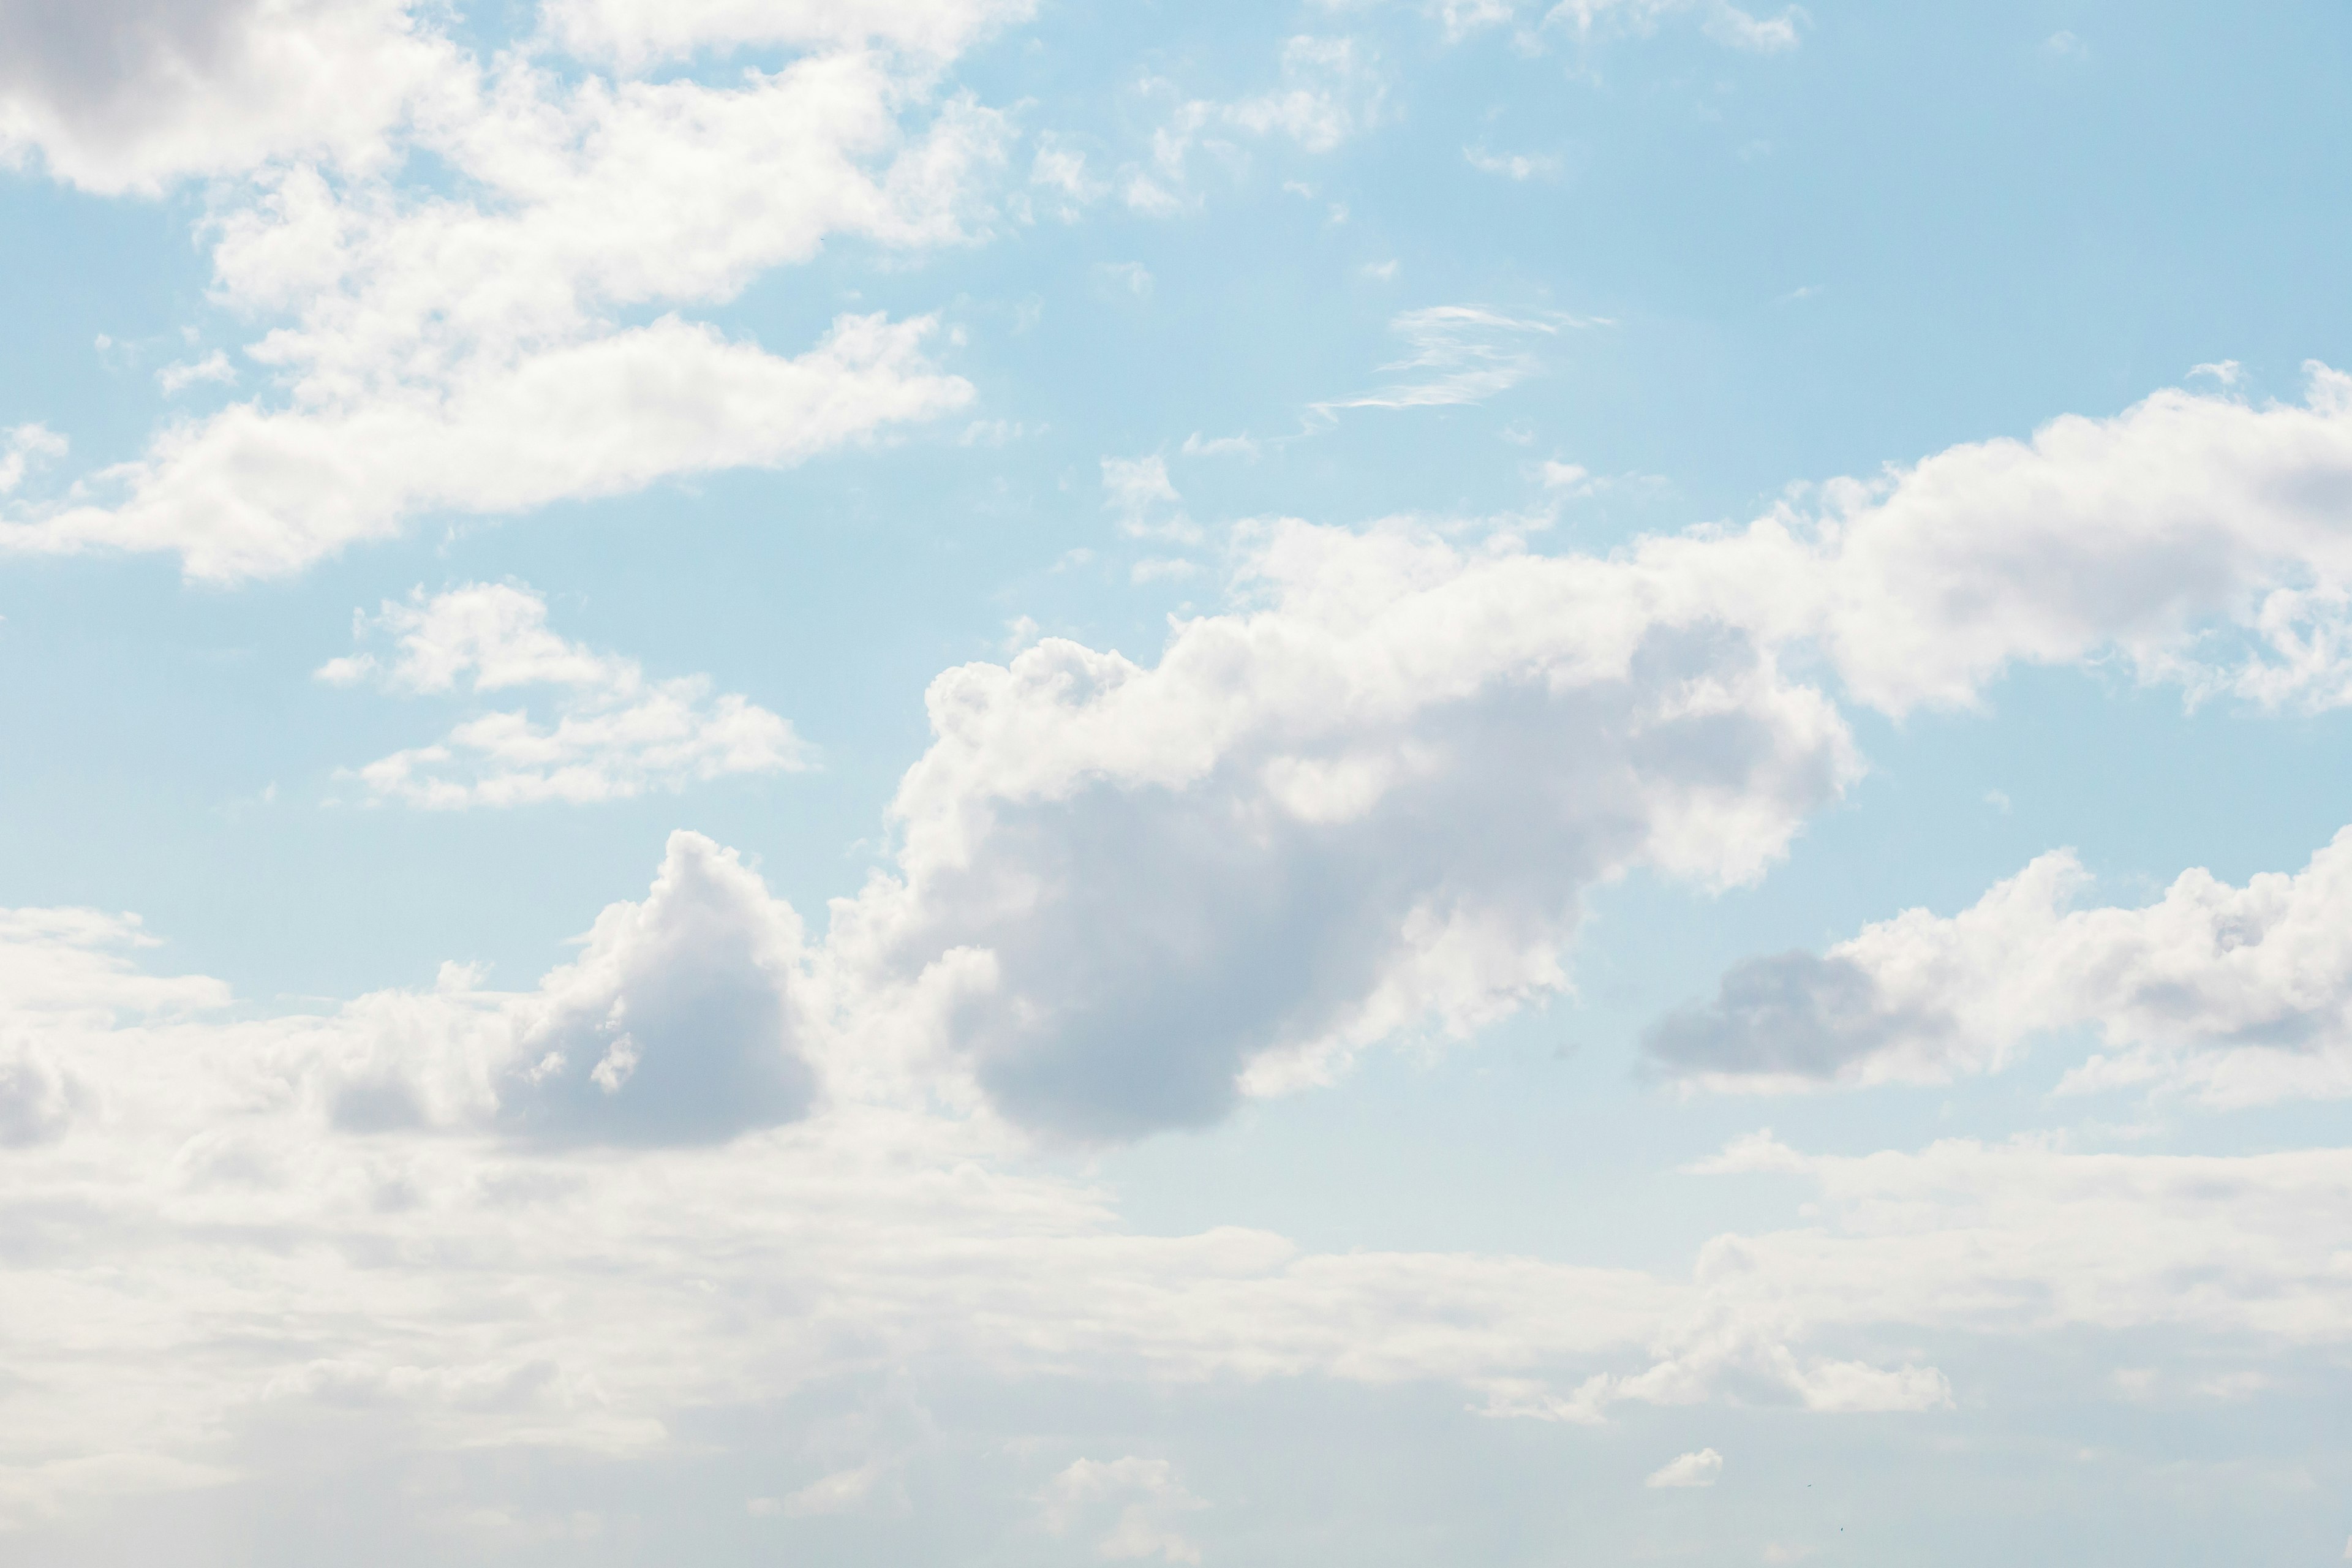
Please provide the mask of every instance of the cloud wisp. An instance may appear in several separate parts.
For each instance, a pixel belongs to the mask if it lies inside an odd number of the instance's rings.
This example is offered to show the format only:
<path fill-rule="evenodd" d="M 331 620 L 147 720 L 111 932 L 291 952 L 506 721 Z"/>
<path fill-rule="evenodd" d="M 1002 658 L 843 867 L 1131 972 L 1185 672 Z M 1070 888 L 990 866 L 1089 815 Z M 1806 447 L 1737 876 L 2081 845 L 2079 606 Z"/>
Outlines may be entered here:
<path fill-rule="evenodd" d="M 493 693 L 536 687 L 556 693 L 554 722 L 535 722 L 526 710 L 495 710 L 466 720 L 435 744 L 397 752 L 343 773 L 373 800 L 437 809 L 611 801 L 726 777 L 790 772 L 809 766 L 806 750 L 787 721 L 736 694 L 713 695 L 704 675 L 650 680 L 635 661 L 568 642 L 549 629 L 544 598 L 524 586 L 475 584 L 385 605 L 357 623 L 360 636 L 388 635 L 397 650 L 383 663 L 371 651 L 332 659 L 316 673 L 323 681 L 349 685 L 371 679 L 401 694 Z"/>

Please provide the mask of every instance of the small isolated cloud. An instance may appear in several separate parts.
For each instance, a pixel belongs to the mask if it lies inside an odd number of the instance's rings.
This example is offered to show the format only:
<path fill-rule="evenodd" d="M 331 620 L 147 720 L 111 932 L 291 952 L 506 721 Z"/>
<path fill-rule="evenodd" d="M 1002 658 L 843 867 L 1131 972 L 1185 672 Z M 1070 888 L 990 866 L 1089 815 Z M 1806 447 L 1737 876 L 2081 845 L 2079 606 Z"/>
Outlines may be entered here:
<path fill-rule="evenodd" d="M 1037 1497 L 1045 1530 L 1058 1536 L 1108 1527 L 1097 1542 L 1097 1553 L 1109 1562 L 1157 1557 L 1168 1563 L 1201 1563 L 1201 1549 L 1175 1528 L 1184 1515 L 1208 1507 L 1181 1484 L 1169 1461 L 1129 1456 L 1114 1461 L 1077 1460 L 1055 1477 Z"/>
<path fill-rule="evenodd" d="M 0 432 L 0 496 L 11 492 L 20 485 L 29 470 L 39 462 L 63 455 L 68 448 L 67 440 L 38 423 L 29 423 Z"/>
<path fill-rule="evenodd" d="M 1534 178 L 1557 179 L 1562 169 L 1561 160 L 1556 155 L 1543 154 L 1494 153 L 1480 146 L 1465 146 L 1463 150 L 1465 159 L 1472 167 L 1485 173 L 1496 174 L 1520 183 Z"/>
<path fill-rule="evenodd" d="M 1101 479 L 1105 504 L 1122 532 L 1133 537 L 1166 539 L 1190 543 L 1202 538 L 1201 531 L 1182 510 L 1181 497 L 1171 480 L 1164 458 L 1155 454 L 1132 459 L 1105 456 L 1101 460 Z"/>
<path fill-rule="evenodd" d="M 1190 457 L 1241 456 L 1255 458 L 1258 453 L 1258 444 L 1248 435 L 1216 437 L 1205 437 L 1197 431 L 1187 437 L 1181 449 L 1183 455 Z"/>
<path fill-rule="evenodd" d="M 792 1518 L 806 1518 L 855 1512 L 866 1506 L 892 1468 L 887 1462 L 877 1460 L 864 1465 L 830 1473 L 779 1500 L 756 1500 L 751 1511 Z"/>
<path fill-rule="evenodd" d="M 460 722 L 438 743 L 400 752 L 337 775 L 358 783 L 373 799 L 439 809 L 621 799 L 719 777 L 799 770 L 809 763 L 790 722 L 737 694 L 711 696 L 708 676 L 649 680 L 635 661 L 568 642 L 547 628 L 545 599 L 526 586 L 475 584 L 426 599 L 420 591 L 405 602 L 386 602 L 376 616 L 358 617 L 357 636 L 388 631 L 397 646 L 388 663 L 365 651 L 330 661 L 316 675 L 331 684 L 352 684 L 373 676 L 390 689 L 407 693 L 487 692 L 536 686 L 556 692 L 556 721 L 541 725 L 522 710 L 493 711 Z"/>
<path fill-rule="evenodd" d="M 1406 311 L 1394 318 L 1390 326 L 1410 346 L 1408 356 L 1380 367 L 1399 377 L 1388 385 L 1357 397 L 1313 405 L 1320 412 L 1356 407 L 1401 408 L 1478 403 L 1538 374 L 1543 367 L 1538 345 L 1566 331 L 1599 323 L 1546 311 L 1516 316 L 1477 305 L 1445 305 Z"/>
<path fill-rule="evenodd" d="M 1101 263 L 1097 269 L 1102 278 L 1115 289 L 1122 290 L 1137 299 L 1149 298 L 1152 292 L 1155 280 L 1152 273 L 1141 262 Z"/>
<path fill-rule="evenodd" d="M 237 377 L 224 351 L 216 350 L 200 361 L 190 363 L 177 363 L 164 366 L 156 373 L 157 384 L 167 395 L 175 395 L 192 385 L 203 383 L 233 384 Z"/>
<path fill-rule="evenodd" d="M 1580 465 L 1547 458 L 1539 467 L 1538 473 L 1541 483 L 1547 490 L 1568 496 L 1590 495 L 1595 488 L 1595 482 L 1590 472 Z"/>
<path fill-rule="evenodd" d="M 1383 261 L 1364 263 L 1358 269 L 1360 275 L 1369 279 L 1384 282 L 1394 280 L 1401 269 L 1401 263 L 1393 258 Z"/>
<path fill-rule="evenodd" d="M 1511 22 L 1517 15 L 1516 0 L 1428 0 L 1423 8 L 1424 12 L 1441 24 L 1446 42 L 1455 43 L 1478 31 Z"/>
<path fill-rule="evenodd" d="M 1811 1546 L 1777 1543 L 1769 1543 L 1762 1549 L 1761 1559 L 1765 1563 L 1778 1568 L 1781 1565 L 1792 1564 L 1803 1562 L 1815 1555 L 1816 1549 Z"/>
<path fill-rule="evenodd" d="M 2078 37 L 2070 31 L 2062 30 L 2053 34 L 2043 41 L 2042 47 L 2043 54 L 2059 58 L 2087 58 L 2088 48 Z"/>
<path fill-rule="evenodd" d="M 1661 18 L 1673 14 L 1695 15 L 1706 37 L 1717 43 L 1758 53 L 1780 53 L 1798 47 L 1801 26 L 1810 19 L 1803 8 L 1791 5 L 1776 17 L 1759 17 L 1722 0 L 1560 0 L 1544 15 L 1540 27 L 1568 32 L 1580 40 L 1589 40 L 1605 32 L 1644 33 L 1654 28 Z"/>
<path fill-rule="evenodd" d="M 1074 221 L 1085 207 L 1108 194 L 1110 186 L 1089 173 L 1086 153 L 1049 134 L 1043 139 L 1033 163 L 1030 182 L 1033 188 L 1053 198 L 1064 221 Z"/>
<path fill-rule="evenodd" d="M 1651 1474 L 1644 1481 L 1644 1486 L 1653 1489 L 1690 1489 L 1713 1487 L 1720 1478 L 1724 1461 L 1718 1451 L 1709 1447 L 1679 1456 Z"/>
<path fill-rule="evenodd" d="M 1194 562 L 1181 558 L 1148 558 L 1136 563 L 1130 572 L 1130 580 L 1138 584 L 1159 580 L 1178 579 L 1197 575 L 1201 569 Z"/>

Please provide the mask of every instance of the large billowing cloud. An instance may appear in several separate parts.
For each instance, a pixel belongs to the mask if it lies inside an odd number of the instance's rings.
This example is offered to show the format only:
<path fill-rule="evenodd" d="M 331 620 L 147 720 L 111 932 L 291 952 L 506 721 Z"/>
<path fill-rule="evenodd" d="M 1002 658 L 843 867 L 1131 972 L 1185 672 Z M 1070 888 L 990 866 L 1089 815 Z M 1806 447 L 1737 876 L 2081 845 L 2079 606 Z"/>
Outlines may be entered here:
<path fill-rule="evenodd" d="M 2235 888 L 2198 868 L 2183 873 L 2157 902 L 2141 908 L 2073 908 L 2088 879 L 2071 852 L 2047 854 L 1952 917 L 1916 909 L 1872 926 L 1819 956 L 1801 952 L 1751 961 L 1726 976 L 1717 1001 L 1665 1018 L 1648 1035 L 1647 1048 L 1668 1071 L 1703 1086 L 1765 1089 L 1942 1079 L 2001 1068 L 2038 1037 L 2087 1031 L 2105 1050 L 2069 1077 L 2078 1089 L 2146 1081 L 2187 1089 L 2218 1104 L 2352 1094 L 2352 829 L 2346 830 L 2298 873 L 2266 873 Z"/>
<path fill-rule="evenodd" d="M 906 777 L 893 810 L 904 837 L 895 872 L 835 911 L 832 955 L 847 985 L 919 992 L 946 1011 L 945 1045 L 1003 1111 L 1028 1126 L 1077 1138 L 1114 1137 L 1217 1119 L 1244 1092 L 1317 1079 L 1360 1047 L 1415 1030 L 1463 1033 L 1563 985 L 1562 956 L 1590 889 L 1638 865 L 1715 887 L 1757 877 L 1854 768 L 1845 729 L 1820 693 L 1787 680 L 1752 640 L 1693 606 L 1666 603 L 1639 570 L 1620 563 L 1530 555 L 1507 535 L 1468 547 L 1402 527 L 1364 533 L 1278 522 L 1246 547 L 1238 590 L 1260 607 L 1182 623 L 1154 667 L 1051 639 L 1003 666 L 972 665 L 940 677 L 929 697 L 936 743 Z"/>

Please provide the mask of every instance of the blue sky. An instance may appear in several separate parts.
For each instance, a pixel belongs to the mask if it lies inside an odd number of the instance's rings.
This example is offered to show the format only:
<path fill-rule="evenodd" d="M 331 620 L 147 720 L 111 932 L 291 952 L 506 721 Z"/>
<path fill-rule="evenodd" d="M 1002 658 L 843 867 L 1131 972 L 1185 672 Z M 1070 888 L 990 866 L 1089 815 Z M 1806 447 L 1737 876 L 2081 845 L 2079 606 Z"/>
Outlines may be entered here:
<path fill-rule="evenodd" d="M 2347 1541 L 2352 932 L 2352 394 L 2341 5 L 1740 9 L 1722 0 L 1317 0 L 1275 6 L 815 0 L 116 0 L 0 5 L 0 1155 L 1 1528 L 26 1563 L 1407 1563 L 2340 1561 Z"/>

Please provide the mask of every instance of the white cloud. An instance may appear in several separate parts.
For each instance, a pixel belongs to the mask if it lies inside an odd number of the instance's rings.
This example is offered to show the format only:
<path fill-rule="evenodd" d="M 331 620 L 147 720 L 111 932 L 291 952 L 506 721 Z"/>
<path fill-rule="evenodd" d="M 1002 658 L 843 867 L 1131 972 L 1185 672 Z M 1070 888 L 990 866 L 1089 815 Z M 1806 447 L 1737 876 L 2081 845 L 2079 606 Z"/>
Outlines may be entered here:
<path fill-rule="evenodd" d="M 58 179 L 100 192 L 153 192 L 183 177 L 237 174 L 272 158 L 320 157 L 355 170 L 378 165 L 391 155 L 386 134 L 412 110 L 463 89 L 467 65 L 404 0 L 77 0 L 72 4 L 0 6 L 0 161 L 33 158 Z"/>
<path fill-rule="evenodd" d="M 1819 694 L 1784 680 L 1768 656 L 1697 609 L 1661 608 L 1629 564 L 1528 556 L 1507 536 L 1468 549 L 1402 527 L 1362 535 L 1286 521 L 1260 527 L 1236 561 L 1240 595 L 1256 609 L 1180 622 L 1154 668 L 1050 637 L 1010 661 L 947 671 L 930 689 L 934 745 L 905 778 L 892 810 L 905 838 L 893 872 L 835 910 L 834 951 L 847 983 L 949 1006 L 945 1047 L 1005 1112 L 1035 1128 L 1091 1139 L 1215 1119 L 1243 1092 L 1269 1092 L 1326 1075 L 1357 1048 L 1408 1032 L 1465 1033 L 1565 984 L 1561 962 L 1589 887 L 1639 864 L 1714 886 L 1760 875 L 1809 813 L 1835 796 L 1854 766 L 1846 730 Z"/>
<path fill-rule="evenodd" d="M 0 497 L 17 489 L 34 465 L 64 454 L 68 447 L 65 438 L 47 429 L 44 425 L 34 423 L 14 426 L 0 433 Z"/>
<path fill-rule="evenodd" d="M 827 1474 L 786 1496 L 772 1510 L 786 1517 L 800 1518 L 824 1516 L 853 1512 L 866 1506 L 881 1481 L 888 1476 L 891 1467 L 886 1461 L 876 1461 Z"/>
<path fill-rule="evenodd" d="M 1174 488 L 1163 457 L 1155 454 L 1137 458 L 1103 458 L 1100 464 L 1105 504 L 1122 532 L 1133 537 L 1172 540 L 1181 542 L 1196 542 L 1202 534 L 1183 510 L 1181 493 Z"/>
<path fill-rule="evenodd" d="M 1475 32 L 1513 21 L 1517 15 L 1517 0 L 1425 0 L 1424 11 L 1441 22 L 1447 42 L 1457 42 Z"/>
<path fill-rule="evenodd" d="M 199 362 L 170 363 L 157 372 L 156 379 L 161 389 L 168 395 L 175 395 L 192 385 L 207 382 L 228 384 L 236 382 L 236 374 L 224 352 L 216 350 Z"/>
<path fill-rule="evenodd" d="M 1565 331 L 1594 324 L 1551 313 L 1512 316 L 1483 306 L 1447 305 L 1403 311 L 1390 325 L 1411 346 L 1408 357 L 1380 367 L 1386 373 L 1402 373 L 1405 378 L 1372 393 L 1314 405 L 1318 412 L 1360 407 L 1401 408 L 1479 403 L 1540 374 L 1543 363 L 1536 345 Z"/>
<path fill-rule="evenodd" d="M 858 234 L 902 248 L 965 242 L 987 222 L 977 184 L 1003 158 L 1003 121 L 965 98 L 930 105 L 921 78 L 855 52 L 811 56 L 727 88 L 575 77 L 507 55 L 487 79 L 473 70 L 404 140 L 457 175 L 458 193 L 398 183 L 398 168 L 335 180 L 307 165 L 263 170 L 208 225 L 222 299 L 275 325 L 247 354 L 278 374 L 276 393 L 163 429 L 142 458 L 98 476 L 78 503 L 7 524 L 0 544 L 20 550 L 139 549 L 178 552 L 190 575 L 222 580 L 292 572 L 358 541 L 394 534 L 424 510 L 496 514 L 717 468 L 783 465 L 965 404 L 971 389 L 923 359 L 929 321 L 844 316 L 814 349 L 789 360 L 670 315 L 630 325 L 627 315 L 728 300 L 765 269 L 809 258 L 830 235 Z"/>
<path fill-rule="evenodd" d="M 2003 1068 L 2035 1038 L 2064 1031 L 2092 1030 L 2106 1049 L 2068 1077 L 2076 1089 L 2149 1082 L 2187 1090 L 2217 1104 L 2243 1104 L 2294 1097 L 2352 1095 L 2352 829 L 2347 829 L 2297 874 L 2264 874 L 2236 889 L 2199 869 L 2184 873 L 2157 902 L 2141 908 L 2069 908 L 2088 880 L 2071 852 L 2044 855 L 1969 909 L 1946 919 L 1917 909 L 1871 927 L 1818 958 L 1801 952 L 1750 962 L 1731 973 L 1712 1005 L 1675 1016 L 1652 1031 L 1647 1045 L 1668 1067 L 1700 1084 L 1738 1089 L 1937 1080 Z"/>
<path fill-rule="evenodd" d="M 1775 18 L 1760 18 L 1723 0 L 1561 0 L 1544 15 L 1541 26 L 1572 32 L 1580 38 L 1590 38 L 1608 27 L 1645 33 L 1665 16 L 1695 13 L 1707 37 L 1719 44 L 1761 53 L 1778 53 L 1797 47 L 1801 26 L 1809 18 L 1801 7 L 1790 6 Z"/>
<path fill-rule="evenodd" d="M 1105 278 L 1137 299 L 1148 298 L 1153 290 L 1154 278 L 1149 268 L 1140 262 L 1098 264 L 1098 269 Z"/>
<path fill-rule="evenodd" d="M 1183 1516 L 1209 1506 L 1183 1487 L 1169 1461 L 1129 1456 L 1113 1461 L 1076 1460 L 1056 1476 L 1038 1496 L 1045 1527 L 1053 1534 L 1069 1534 L 1087 1518 L 1115 1510 L 1108 1531 L 1097 1542 L 1097 1554 L 1108 1561 L 1124 1561 L 1155 1557 L 1172 1563 L 1200 1563 L 1201 1550 L 1176 1529 Z"/>
<path fill-rule="evenodd" d="M 1245 434 L 1221 437 L 1205 437 L 1196 431 L 1187 437 L 1181 449 L 1186 457 L 1238 456 L 1254 458 L 1259 454 L 1256 440 Z"/>
<path fill-rule="evenodd" d="M 1357 39 L 1297 36 L 1286 40 L 1281 56 L 1281 87 L 1267 92 L 1231 100 L 1186 100 L 1152 135 L 1150 157 L 1158 176 L 1131 169 L 1124 197 L 1132 209 L 1149 216 L 1171 216 L 1189 205 L 1183 195 L 1191 153 L 1199 145 L 1232 150 L 1219 139 L 1225 135 L 1282 136 L 1309 153 L 1327 153 L 1381 123 L 1386 112 L 1386 79 Z"/>
<path fill-rule="evenodd" d="M 1644 1486 L 1653 1489 L 1686 1489 L 1713 1487 L 1719 1479 L 1723 1467 L 1723 1458 L 1717 1451 L 1710 1447 L 1684 1454 L 1670 1461 L 1645 1479 Z"/>
<path fill-rule="evenodd" d="M 1030 182 L 1034 188 L 1055 194 L 1064 221 L 1075 221 L 1084 208 L 1108 193 L 1108 184 L 1088 174 L 1086 153 L 1049 133 L 1041 137 L 1033 163 Z"/>
<path fill-rule="evenodd" d="M 200 1458 L 216 1480 L 249 1462 L 238 1436 L 261 1412 L 281 1431 L 381 1419 L 387 1441 L 448 1450 L 559 1444 L 625 1454 L 662 1443 L 678 1414 L 889 1369 L 953 1368 L 960 1377 L 1336 1378 L 1375 1386 L 1447 1381 L 1483 1397 L 1490 1415 L 1593 1421 L 1622 1401 L 1792 1400 L 1815 1412 L 1939 1409 L 1952 1383 L 1903 1343 L 1932 1333 L 1946 1349 L 2063 1333 L 2171 1336 L 2245 1366 L 2347 1344 L 2349 1153 L 2332 1150 L 2226 1158 L 2079 1154 L 2034 1142 L 1826 1158 L 1751 1138 L 1701 1167 L 1717 1179 L 1800 1177 L 1828 1210 L 1801 1228 L 1711 1240 L 1687 1279 L 1477 1255 L 1307 1252 L 1263 1231 L 1124 1235 L 1102 1191 L 1037 1174 L 989 1119 L 953 1112 L 932 1082 L 877 1070 L 877 1018 L 838 955 L 808 953 L 796 919 L 731 854 L 678 834 L 646 899 L 606 910 L 576 960 L 525 993 L 495 993 L 457 965 L 432 990 L 382 992 L 318 1015 L 236 1012 L 214 982 L 140 977 L 104 952 L 132 926 L 71 911 L 20 911 L 0 926 L 0 971 L 50 986 L 44 1001 L 0 986 L 0 1031 L 76 1076 L 63 1123 L 47 1079 L 6 1104 L 15 1137 L 0 1220 L 27 1237 L 70 1211 L 75 1245 L 23 1253 L 0 1300 L 0 1330 L 32 1367 L 73 1346 L 77 1373 L 11 1387 L 19 1441 L 0 1470 L 0 1514 L 67 1495 L 68 1466 L 104 1461 L 117 1490 L 171 1484 Z M 1181 1479 L 1143 1458 L 1066 1468 L 1040 1499 L 1103 1550 L 1162 1557 L 1189 1549 Z M 778 1514 L 866 1506 L 889 1459 L 833 1468 L 775 1506 Z M 1418 606 L 1433 625 L 1467 626 L 1452 600 Z M 951 1026 L 958 999 L 934 986 L 934 1020 Z"/>
<path fill-rule="evenodd" d="M 1463 151 L 1465 161 L 1474 168 L 1485 173 L 1498 174 L 1520 183 L 1538 176 L 1546 179 L 1558 178 L 1562 167 L 1561 160 L 1554 154 L 1496 154 L 1477 146 L 1465 146 Z"/>
<path fill-rule="evenodd" d="M 1034 0 L 547 0 L 541 9 L 541 29 L 552 45 L 579 58 L 618 65 L 628 71 L 703 52 L 761 46 L 835 50 L 880 44 L 943 61 L 962 52 L 992 30 L 1030 17 Z"/>
<path fill-rule="evenodd" d="M 344 773 L 374 798 L 434 808 L 614 800 L 722 777 L 794 770 L 806 766 L 804 750 L 788 721 L 733 693 L 712 697 L 707 676 L 648 680 L 637 662 L 567 642 L 547 628 L 545 600 L 526 587 L 479 584 L 383 605 L 377 616 L 361 618 L 360 633 L 384 632 L 397 639 L 398 655 L 379 672 L 387 687 L 408 692 L 446 692 L 462 685 L 476 695 L 532 686 L 555 689 L 559 713 L 552 726 L 535 723 L 526 710 L 496 710 L 467 719 L 435 745 L 400 752 Z M 372 653 L 333 659 L 318 672 L 323 679 L 344 684 L 380 671 Z"/>
<path fill-rule="evenodd" d="M 2271 707 L 2324 708 L 2352 700 L 2352 537 L 2340 523 L 2352 497 L 2352 376 L 2314 364 L 2305 404 L 2252 405 L 2231 397 L 2165 390 L 2110 418 L 2060 417 L 2031 437 L 1964 444 L 1869 481 L 1843 479 L 1821 488 L 1814 511 L 1789 500 L 1743 532 L 1704 531 L 1643 544 L 1643 558 L 1715 596 L 1726 616 L 1774 642 L 1812 639 L 1828 654 L 1854 699 L 1894 714 L 1925 704 L 1967 705 L 2012 664 L 2067 665 L 2118 654 L 2147 679 L 2181 681 L 2193 698 L 2233 694 Z"/>

